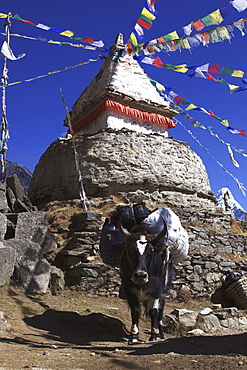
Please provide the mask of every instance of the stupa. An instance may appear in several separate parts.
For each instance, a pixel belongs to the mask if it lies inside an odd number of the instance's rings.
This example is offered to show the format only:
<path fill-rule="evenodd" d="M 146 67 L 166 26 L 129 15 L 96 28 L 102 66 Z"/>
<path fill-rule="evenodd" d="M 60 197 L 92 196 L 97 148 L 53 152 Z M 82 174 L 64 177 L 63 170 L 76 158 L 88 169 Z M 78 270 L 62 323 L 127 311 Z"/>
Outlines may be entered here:
<path fill-rule="evenodd" d="M 86 194 L 92 204 L 96 198 L 113 198 L 117 202 L 130 203 L 144 201 L 150 206 L 158 206 L 166 204 L 188 207 L 210 209 L 214 208 L 217 201 L 211 189 L 207 173 L 204 165 L 196 153 L 191 150 L 187 143 L 175 140 L 169 136 L 169 129 L 175 129 L 176 124 L 172 118 L 178 113 L 169 107 L 169 102 L 160 96 L 139 64 L 132 56 L 125 53 L 122 35 L 118 34 L 115 45 L 111 49 L 112 54 L 107 57 L 102 67 L 93 80 L 86 88 L 73 106 L 70 114 L 70 118 L 80 164 L 80 169 Z M 40 207 L 53 200 L 63 200 L 79 198 L 78 183 L 78 175 L 75 164 L 71 135 L 55 140 L 42 156 L 35 169 L 30 186 L 29 195 L 33 203 Z M 64 125 L 69 125 L 66 119 Z"/>

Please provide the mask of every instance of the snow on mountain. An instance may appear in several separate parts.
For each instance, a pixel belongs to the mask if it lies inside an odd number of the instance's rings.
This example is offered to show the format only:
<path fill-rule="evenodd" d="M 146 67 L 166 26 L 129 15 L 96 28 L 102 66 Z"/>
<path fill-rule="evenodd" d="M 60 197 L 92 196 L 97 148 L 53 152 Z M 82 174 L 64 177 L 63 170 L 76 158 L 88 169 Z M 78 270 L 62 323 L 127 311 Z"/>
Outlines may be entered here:
<path fill-rule="evenodd" d="M 228 188 L 221 188 L 218 192 L 216 196 L 217 199 L 219 204 L 219 208 L 223 209 L 225 211 L 231 211 L 235 219 L 243 220 L 247 220 L 247 213 L 243 208 L 234 198 L 231 192 Z"/>

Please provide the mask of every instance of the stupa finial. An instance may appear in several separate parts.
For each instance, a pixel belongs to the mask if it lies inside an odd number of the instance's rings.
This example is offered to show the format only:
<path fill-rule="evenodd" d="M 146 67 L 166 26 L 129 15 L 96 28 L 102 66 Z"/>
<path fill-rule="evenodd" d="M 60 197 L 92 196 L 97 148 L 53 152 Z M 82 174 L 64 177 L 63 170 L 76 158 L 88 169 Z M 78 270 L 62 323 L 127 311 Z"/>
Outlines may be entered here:
<path fill-rule="evenodd" d="M 111 46 L 110 49 L 112 52 L 116 52 L 115 51 L 123 48 L 124 46 L 123 34 L 121 33 L 119 33 L 116 38 L 114 45 Z"/>

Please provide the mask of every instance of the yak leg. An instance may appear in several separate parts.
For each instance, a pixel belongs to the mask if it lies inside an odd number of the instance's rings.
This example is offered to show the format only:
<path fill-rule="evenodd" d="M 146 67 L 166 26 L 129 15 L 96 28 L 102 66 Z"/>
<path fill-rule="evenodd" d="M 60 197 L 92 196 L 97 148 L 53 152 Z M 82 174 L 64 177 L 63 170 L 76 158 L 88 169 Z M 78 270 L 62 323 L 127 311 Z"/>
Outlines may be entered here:
<path fill-rule="evenodd" d="M 153 306 L 149 311 L 149 315 L 151 320 L 151 336 L 149 339 L 150 341 L 154 341 L 159 339 L 163 339 L 164 338 L 162 322 L 163 312 L 163 304 L 162 300 L 160 303 L 160 299 L 154 299 Z M 160 308 L 160 304 L 161 302 L 161 306 Z"/>
<path fill-rule="evenodd" d="M 138 342 L 139 332 L 138 326 L 139 322 L 140 312 L 140 306 L 133 306 L 135 307 L 131 307 L 131 311 L 132 323 L 131 330 L 128 343 L 131 344 L 137 343 Z"/>
<path fill-rule="evenodd" d="M 158 321 L 159 335 L 160 339 L 164 339 L 163 321 L 163 312 L 165 303 L 165 299 L 162 297 L 160 300 L 160 305 L 158 313 Z"/>

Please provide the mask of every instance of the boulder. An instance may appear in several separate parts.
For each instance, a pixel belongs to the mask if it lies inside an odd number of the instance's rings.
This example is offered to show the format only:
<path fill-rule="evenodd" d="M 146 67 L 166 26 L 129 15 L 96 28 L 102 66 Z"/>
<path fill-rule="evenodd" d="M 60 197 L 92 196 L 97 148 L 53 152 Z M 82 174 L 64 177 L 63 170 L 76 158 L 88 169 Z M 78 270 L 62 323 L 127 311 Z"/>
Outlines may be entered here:
<path fill-rule="evenodd" d="M 1 181 L 0 182 L 0 212 L 7 213 L 9 209 L 6 195 L 6 188 L 5 184 Z"/>
<path fill-rule="evenodd" d="M 7 228 L 7 218 L 4 214 L 0 213 L 0 242 L 2 239 L 3 241 L 6 234 Z"/>
<path fill-rule="evenodd" d="M 10 332 L 11 330 L 11 325 L 5 320 L 3 312 L 0 311 L 0 332 Z"/>
<path fill-rule="evenodd" d="M 50 275 L 50 280 L 49 284 L 52 295 L 57 295 L 61 294 L 64 288 L 65 284 L 64 274 L 62 270 L 54 266 L 51 266 Z"/>
<path fill-rule="evenodd" d="M 197 321 L 198 312 L 185 309 L 175 309 L 172 313 L 177 319 L 179 323 L 183 328 L 184 329 L 188 330 L 192 330 L 195 326 Z"/>
<path fill-rule="evenodd" d="M 43 256 L 48 253 L 50 253 L 55 250 L 57 246 L 48 229 L 47 224 L 46 212 L 37 211 L 32 212 L 27 212 L 18 214 L 15 236 L 16 239 L 26 239 L 30 240 L 35 243 L 38 243 L 41 247 Z"/>
<path fill-rule="evenodd" d="M 36 211 L 34 212 L 25 212 L 18 214 L 15 237 L 19 239 L 26 238 L 32 240 L 34 235 L 35 235 L 37 228 L 41 226 L 46 226 L 47 228 L 48 222 L 47 224 L 46 212 Z"/>
<path fill-rule="evenodd" d="M 17 200 L 18 199 L 21 201 L 25 200 L 24 199 L 25 193 L 23 188 L 17 175 L 18 174 L 14 174 L 11 176 L 7 177 L 7 186 L 10 187 L 14 194 Z"/>
<path fill-rule="evenodd" d="M 13 274 L 15 262 L 16 254 L 16 252 L 14 248 L 6 246 L 0 241 L 0 267 L 1 265 L 0 272 L 0 286 L 3 286 L 10 278 Z"/>
<path fill-rule="evenodd" d="M 41 246 L 37 243 L 33 242 L 28 239 L 18 239 L 14 238 L 6 241 L 6 245 L 12 247 L 16 252 L 16 257 L 14 273 L 16 280 L 25 288 L 28 293 L 35 294 L 44 294 L 48 288 L 50 275 L 50 266 L 47 260 L 43 256 L 43 252 Z"/>

